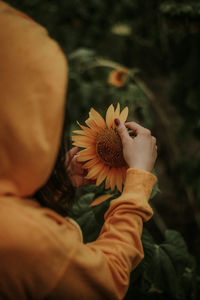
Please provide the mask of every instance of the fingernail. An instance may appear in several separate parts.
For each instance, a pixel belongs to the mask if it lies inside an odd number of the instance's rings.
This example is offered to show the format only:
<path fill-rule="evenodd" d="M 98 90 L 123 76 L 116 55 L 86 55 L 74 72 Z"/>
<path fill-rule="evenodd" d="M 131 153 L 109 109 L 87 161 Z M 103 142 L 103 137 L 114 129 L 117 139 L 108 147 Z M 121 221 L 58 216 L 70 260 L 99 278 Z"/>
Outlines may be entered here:
<path fill-rule="evenodd" d="M 117 127 L 118 125 L 119 127 L 120 121 L 119 119 L 115 119 L 114 121 Z"/>

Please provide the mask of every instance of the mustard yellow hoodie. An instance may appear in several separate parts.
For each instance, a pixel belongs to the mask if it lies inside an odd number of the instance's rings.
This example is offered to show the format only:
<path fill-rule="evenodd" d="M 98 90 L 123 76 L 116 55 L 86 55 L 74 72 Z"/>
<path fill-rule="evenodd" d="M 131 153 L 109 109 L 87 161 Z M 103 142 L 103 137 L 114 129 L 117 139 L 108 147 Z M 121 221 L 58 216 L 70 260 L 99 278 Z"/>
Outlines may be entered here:
<path fill-rule="evenodd" d="M 152 211 L 148 203 L 148 199 L 156 179 L 154 175 L 144 171 L 135 169 L 128 169 L 125 186 L 123 192 L 119 198 L 112 201 L 110 207 L 105 215 L 105 223 L 98 238 L 95 242 L 83 244 L 81 231 L 76 223 L 69 219 L 65 219 L 49 209 L 41 207 L 36 201 L 29 199 L 47 180 L 53 168 L 56 158 L 60 141 L 63 123 L 67 76 L 67 66 L 66 59 L 57 43 L 51 39 L 45 29 L 22 13 L 14 9 L 0 0 L 0 299 L 18 300 L 33 299 L 86 299 L 103 300 L 122 299 L 127 291 L 130 273 L 143 257 L 142 245 L 140 240 L 143 222 L 151 217 Z"/>

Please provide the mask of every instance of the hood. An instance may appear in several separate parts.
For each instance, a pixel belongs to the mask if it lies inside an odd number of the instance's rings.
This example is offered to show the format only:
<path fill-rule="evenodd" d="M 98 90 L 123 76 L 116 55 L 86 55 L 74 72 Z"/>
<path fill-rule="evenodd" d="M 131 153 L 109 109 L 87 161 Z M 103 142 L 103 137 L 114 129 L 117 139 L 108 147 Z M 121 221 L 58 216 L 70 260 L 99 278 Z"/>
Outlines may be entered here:
<path fill-rule="evenodd" d="M 0 167 L 0 195 L 16 195 L 21 197 L 33 195 L 47 180 L 50 175 L 55 163 L 59 146 L 62 131 L 65 107 L 67 76 L 67 64 L 65 56 L 56 42 L 49 37 L 47 31 L 41 26 L 22 13 L 14 9 L 4 2 L 0 1 Z"/>

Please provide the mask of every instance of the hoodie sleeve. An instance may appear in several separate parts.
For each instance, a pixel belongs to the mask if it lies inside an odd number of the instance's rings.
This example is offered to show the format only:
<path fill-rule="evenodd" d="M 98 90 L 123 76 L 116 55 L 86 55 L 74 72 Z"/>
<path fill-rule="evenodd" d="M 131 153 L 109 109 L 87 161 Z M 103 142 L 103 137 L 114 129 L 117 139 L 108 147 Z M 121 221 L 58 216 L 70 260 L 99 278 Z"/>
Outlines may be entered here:
<path fill-rule="evenodd" d="M 54 299 L 55 295 L 59 299 L 65 299 L 66 295 L 71 299 L 79 299 L 81 294 L 82 299 L 93 299 L 97 300 L 104 299 L 123 299 L 128 289 L 130 272 L 136 267 L 143 257 L 143 250 L 141 241 L 141 237 L 143 222 L 149 220 L 152 215 L 152 210 L 148 203 L 151 191 L 156 179 L 154 175 L 144 171 L 136 169 L 128 169 L 127 176 L 123 193 L 119 198 L 112 201 L 109 209 L 105 215 L 105 222 L 97 241 L 86 244 L 77 244 L 67 266 L 59 280 L 49 299 Z"/>

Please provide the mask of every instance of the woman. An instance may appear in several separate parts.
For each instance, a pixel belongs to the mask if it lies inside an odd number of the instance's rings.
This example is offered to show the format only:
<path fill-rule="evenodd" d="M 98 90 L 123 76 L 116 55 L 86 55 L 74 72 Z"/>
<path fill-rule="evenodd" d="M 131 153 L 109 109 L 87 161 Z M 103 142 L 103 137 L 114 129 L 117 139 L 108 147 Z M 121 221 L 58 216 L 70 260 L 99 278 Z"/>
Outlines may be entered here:
<path fill-rule="evenodd" d="M 116 120 L 117 129 L 122 140 L 124 157 L 129 167 L 123 192 L 119 198 L 111 201 L 110 207 L 105 215 L 105 222 L 97 240 L 87 244 L 83 244 L 81 231 L 76 223 L 58 214 L 50 208 L 45 208 L 32 196 L 38 193 L 41 199 L 42 192 L 38 192 L 46 183 L 52 172 L 57 155 L 61 137 L 64 116 L 67 79 L 67 66 L 66 59 L 56 42 L 49 37 L 45 29 L 25 15 L 0 0 L 0 99 L 1 103 L 0 118 L 0 258 L 0 299 L 81 299 L 122 299 L 127 291 L 130 273 L 143 258 L 143 251 L 141 241 L 142 223 L 150 218 L 152 214 L 148 201 L 151 191 L 156 179 L 151 172 L 157 156 L 156 141 L 151 135 L 150 131 L 131 121 L 127 126 L 136 132 L 136 138 L 132 139 L 124 125 Z M 71 172 L 69 176 L 73 179 L 81 176 Z M 66 185 L 69 186 L 69 181 L 66 176 Z"/>

